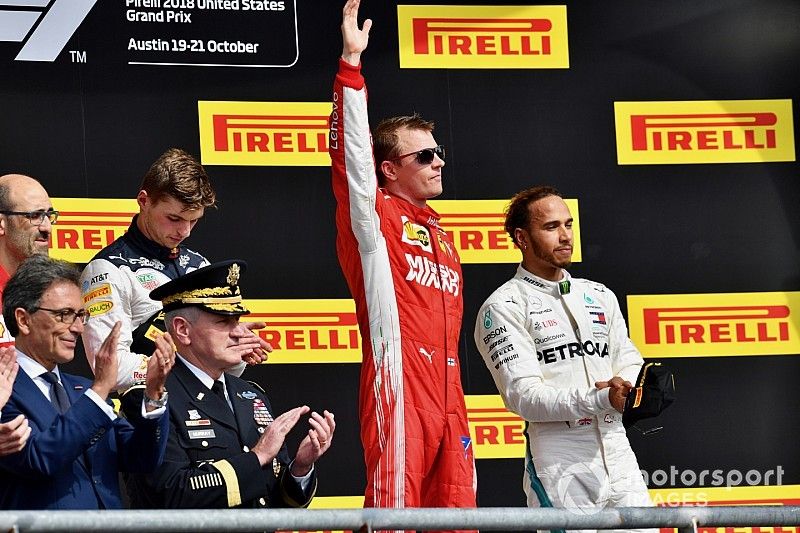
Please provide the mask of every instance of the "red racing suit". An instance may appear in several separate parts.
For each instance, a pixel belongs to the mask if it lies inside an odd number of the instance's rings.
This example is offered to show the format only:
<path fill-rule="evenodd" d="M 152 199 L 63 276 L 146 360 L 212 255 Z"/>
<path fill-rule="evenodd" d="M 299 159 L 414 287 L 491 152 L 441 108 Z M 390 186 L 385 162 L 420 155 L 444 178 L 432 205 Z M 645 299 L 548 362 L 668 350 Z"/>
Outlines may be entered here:
<path fill-rule="evenodd" d="M 336 199 L 337 254 L 355 303 L 363 347 L 359 401 L 362 443 L 364 447 L 367 478 L 365 507 L 474 507 L 476 485 L 473 453 L 460 377 L 458 347 L 463 308 L 462 293 L 463 282 L 458 254 L 450 238 L 439 225 L 439 215 L 429 207 L 419 208 L 377 187 L 368 120 L 366 86 L 359 69 L 341 60 L 334 86 L 330 141 L 333 188 Z"/>

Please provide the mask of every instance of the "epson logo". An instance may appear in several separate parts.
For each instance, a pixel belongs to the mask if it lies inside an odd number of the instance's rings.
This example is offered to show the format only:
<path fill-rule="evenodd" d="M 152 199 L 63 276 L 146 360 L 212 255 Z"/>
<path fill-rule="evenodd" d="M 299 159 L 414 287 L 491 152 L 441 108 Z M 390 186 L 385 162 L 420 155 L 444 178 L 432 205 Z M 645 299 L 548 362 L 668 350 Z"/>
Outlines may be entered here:
<path fill-rule="evenodd" d="M 0 41 L 25 42 L 15 60 L 20 61 L 34 61 L 51 62 L 56 59 L 97 1 L 95 0 L 0 0 Z M 15 8 L 13 10 L 5 9 L 7 7 Z"/>

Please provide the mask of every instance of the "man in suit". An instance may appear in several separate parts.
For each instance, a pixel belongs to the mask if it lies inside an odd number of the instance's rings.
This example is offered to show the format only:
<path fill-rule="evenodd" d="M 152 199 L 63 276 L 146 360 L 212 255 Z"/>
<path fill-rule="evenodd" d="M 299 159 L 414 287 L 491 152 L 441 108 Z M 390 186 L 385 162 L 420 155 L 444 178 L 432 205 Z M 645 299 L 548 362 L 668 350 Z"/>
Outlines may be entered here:
<path fill-rule="evenodd" d="M 3 312 L 6 323 L 16 340 L 18 371 L 9 400 L 2 410 L 2 420 L 6 421 L 22 414 L 29 420 L 32 434 L 21 451 L 0 458 L 0 509 L 109 509 L 122 507 L 118 479 L 118 471 L 151 472 L 163 459 L 169 425 L 165 412 L 166 392 L 163 384 L 174 362 L 174 351 L 168 336 L 157 339 L 155 352 L 148 362 L 146 401 L 140 403 L 138 411 L 131 410 L 128 421 L 118 418 L 105 400 L 116 383 L 118 361 L 116 352 L 119 332 L 118 323 L 97 352 L 94 381 L 60 372 L 58 366 L 73 360 L 75 346 L 88 315 L 84 309 L 79 286 L 79 272 L 66 263 L 36 254 L 23 263 L 7 284 L 4 295 Z"/>
<path fill-rule="evenodd" d="M 162 301 L 166 325 L 178 351 L 175 368 L 167 380 L 170 396 L 169 412 L 171 428 L 164 464 L 148 476 L 132 476 L 128 481 L 133 507 L 163 508 L 306 507 L 316 491 L 315 461 L 330 447 L 335 427 L 334 416 L 331 412 L 311 413 L 308 432 L 291 460 L 284 442 L 286 435 L 310 409 L 306 406 L 297 407 L 273 419 L 270 403 L 262 388 L 224 372 L 226 368 L 242 360 L 242 355 L 253 348 L 247 344 L 252 335 L 239 318 L 249 311 L 243 306 L 238 281 L 246 266 L 242 261 L 234 260 L 210 265 L 173 280 L 150 293 L 151 298 Z M 125 412 L 136 409 L 133 392 L 122 397 Z"/>

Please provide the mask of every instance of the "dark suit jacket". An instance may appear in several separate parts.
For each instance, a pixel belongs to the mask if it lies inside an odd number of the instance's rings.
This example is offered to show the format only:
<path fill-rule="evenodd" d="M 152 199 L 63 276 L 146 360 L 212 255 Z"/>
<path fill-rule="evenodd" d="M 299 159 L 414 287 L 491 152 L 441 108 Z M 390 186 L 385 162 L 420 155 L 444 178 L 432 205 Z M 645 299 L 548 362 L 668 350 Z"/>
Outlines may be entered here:
<path fill-rule="evenodd" d="M 119 471 L 152 472 L 162 460 L 166 445 L 169 422 L 166 415 L 154 420 L 144 420 L 139 412 L 128 421 L 121 418 L 112 421 L 102 409 L 84 393 L 91 385 L 90 381 L 81 377 L 61 373 L 62 382 L 72 405 L 64 415 L 59 415 L 55 408 L 27 374 L 20 368 L 9 401 L 2 409 L 2 422 L 7 422 L 20 414 L 26 416 L 32 431 L 24 449 L 19 452 L 0 458 L 0 509 L 109 509 L 122 507 L 118 475 Z"/>
<path fill-rule="evenodd" d="M 233 413 L 224 400 L 213 394 L 179 359 L 167 379 L 169 398 L 168 406 L 171 426 L 166 455 L 162 466 L 153 474 L 145 476 L 128 476 L 127 483 L 132 506 L 147 508 L 208 508 L 245 507 L 305 507 L 310 503 L 316 489 L 315 473 L 304 493 L 289 472 L 290 458 L 284 445 L 274 463 L 261 467 L 255 454 L 250 451 L 272 419 L 270 403 L 260 388 L 232 375 L 225 375 L 228 395 L 233 405 Z M 123 412 L 135 411 L 135 407 L 141 400 L 141 389 L 128 392 L 122 399 Z"/>

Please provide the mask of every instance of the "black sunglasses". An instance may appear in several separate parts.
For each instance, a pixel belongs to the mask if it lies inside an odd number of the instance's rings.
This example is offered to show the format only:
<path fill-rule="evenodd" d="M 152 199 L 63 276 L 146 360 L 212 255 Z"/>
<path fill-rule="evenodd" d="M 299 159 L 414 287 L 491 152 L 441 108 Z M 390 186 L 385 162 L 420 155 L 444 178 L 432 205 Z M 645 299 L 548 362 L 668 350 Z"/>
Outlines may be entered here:
<path fill-rule="evenodd" d="M 391 159 L 393 161 L 401 159 L 408 156 L 415 155 L 416 157 L 416 162 L 422 165 L 427 165 L 432 163 L 434 159 L 434 155 L 438 156 L 441 160 L 445 160 L 445 149 L 443 145 L 439 145 L 433 148 L 426 148 L 398 156 Z"/>

